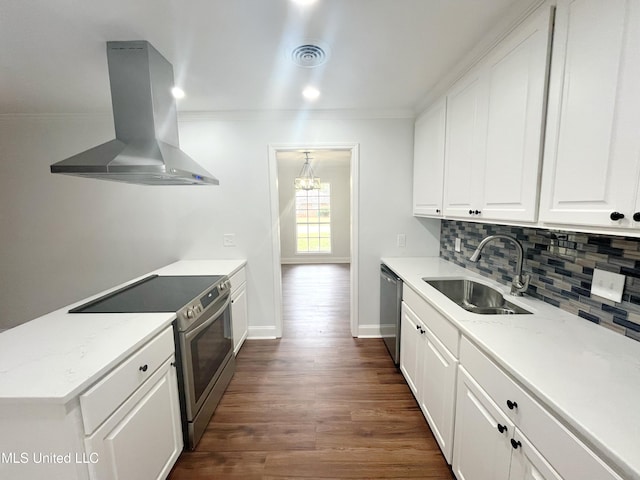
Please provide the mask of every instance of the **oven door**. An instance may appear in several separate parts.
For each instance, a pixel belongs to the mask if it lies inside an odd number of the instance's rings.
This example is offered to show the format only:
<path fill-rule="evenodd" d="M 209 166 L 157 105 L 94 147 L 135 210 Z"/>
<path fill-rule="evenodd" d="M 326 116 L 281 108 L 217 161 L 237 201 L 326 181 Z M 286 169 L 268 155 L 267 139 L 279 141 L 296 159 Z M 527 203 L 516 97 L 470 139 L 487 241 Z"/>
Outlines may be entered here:
<path fill-rule="evenodd" d="M 194 326 L 189 330 L 179 334 L 182 354 L 187 420 L 192 421 L 202 406 L 227 362 L 229 358 L 229 354 L 233 355 L 233 345 L 231 323 L 231 299 L 228 292 L 209 307 L 211 315 L 203 315 L 203 321 Z"/>

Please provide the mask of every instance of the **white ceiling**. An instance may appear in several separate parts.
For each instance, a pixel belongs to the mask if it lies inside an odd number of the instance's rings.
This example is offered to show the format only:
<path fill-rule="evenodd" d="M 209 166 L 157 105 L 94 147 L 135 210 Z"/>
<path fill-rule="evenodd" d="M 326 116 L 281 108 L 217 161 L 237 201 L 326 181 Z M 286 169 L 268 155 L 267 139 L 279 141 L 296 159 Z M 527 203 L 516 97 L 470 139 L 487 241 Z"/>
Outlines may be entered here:
<path fill-rule="evenodd" d="M 0 113 L 83 113 L 111 111 L 106 61 L 106 40 L 148 40 L 173 64 L 176 81 L 188 95 L 177 103 L 180 111 L 194 111 L 332 109 L 413 109 L 437 82 L 472 49 L 500 21 L 518 9 L 524 10 L 533 0 L 318 0 L 308 8 L 285 0 L 0 0 Z M 314 69 L 298 68 L 285 57 L 286 47 L 303 43 L 308 39 L 319 40 L 330 47 L 331 57 L 327 63 Z M 309 106 L 300 95 L 302 88 L 311 82 L 321 90 L 320 98 Z"/>

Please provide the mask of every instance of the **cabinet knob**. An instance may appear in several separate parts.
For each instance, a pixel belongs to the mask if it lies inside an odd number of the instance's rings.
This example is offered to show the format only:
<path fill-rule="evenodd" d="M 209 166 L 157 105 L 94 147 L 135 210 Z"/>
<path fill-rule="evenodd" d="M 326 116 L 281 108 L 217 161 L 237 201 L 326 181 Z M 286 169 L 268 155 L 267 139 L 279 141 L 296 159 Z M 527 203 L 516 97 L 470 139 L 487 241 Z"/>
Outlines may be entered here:
<path fill-rule="evenodd" d="M 139 367 L 139 370 L 143 372 L 146 372 L 148 369 L 148 365 L 146 364 L 144 365 Z"/>
<path fill-rule="evenodd" d="M 500 433 L 504 433 L 508 431 L 507 426 L 499 424 L 497 424 L 497 428 Z"/>
<path fill-rule="evenodd" d="M 610 219 L 614 221 L 617 221 L 622 219 L 626 216 L 622 213 L 618 212 L 612 212 L 610 215 Z"/>
<path fill-rule="evenodd" d="M 442 211 L 440 209 L 436 209 L 435 211 L 436 213 L 440 213 Z"/>
<path fill-rule="evenodd" d="M 473 215 L 473 210 L 469 210 L 468 214 L 469 212 L 469 215 Z"/>
<path fill-rule="evenodd" d="M 510 400 L 507 400 L 506 404 L 510 410 L 514 410 L 513 409 L 518 407 L 517 403 Z"/>
<path fill-rule="evenodd" d="M 513 448 L 516 449 L 520 447 L 522 447 L 522 445 L 520 441 L 517 441 L 512 438 L 510 441 Z"/>
<path fill-rule="evenodd" d="M 416 325 L 416 329 L 419 330 L 422 328 L 418 325 Z"/>
<path fill-rule="evenodd" d="M 481 214 L 481 211 L 477 210 L 476 211 L 475 209 L 474 214 L 477 215 Z"/>
<path fill-rule="evenodd" d="M 634 221 L 639 222 L 640 220 L 640 212 L 635 212 L 632 217 Z"/>

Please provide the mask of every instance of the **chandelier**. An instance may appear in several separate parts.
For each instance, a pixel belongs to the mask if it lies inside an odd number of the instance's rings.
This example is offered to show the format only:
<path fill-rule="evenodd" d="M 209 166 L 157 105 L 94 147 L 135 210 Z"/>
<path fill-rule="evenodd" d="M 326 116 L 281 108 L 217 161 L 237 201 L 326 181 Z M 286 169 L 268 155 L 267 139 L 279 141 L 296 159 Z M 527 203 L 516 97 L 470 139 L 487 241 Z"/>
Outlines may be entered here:
<path fill-rule="evenodd" d="M 295 179 L 295 188 L 299 190 L 299 189 L 306 190 L 320 189 L 320 179 L 314 175 L 313 171 L 309 163 L 310 158 L 309 153 L 311 152 L 305 151 L 305 161 L 299 174 Z"/>

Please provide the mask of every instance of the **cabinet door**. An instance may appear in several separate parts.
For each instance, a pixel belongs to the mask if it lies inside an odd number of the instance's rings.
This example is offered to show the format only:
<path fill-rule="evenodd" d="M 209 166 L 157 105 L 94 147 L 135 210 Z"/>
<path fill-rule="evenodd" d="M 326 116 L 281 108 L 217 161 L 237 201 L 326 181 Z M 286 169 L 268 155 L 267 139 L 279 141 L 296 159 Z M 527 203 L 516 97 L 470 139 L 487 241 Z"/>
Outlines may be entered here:
<path fill-rule="evenodd" d="M 172 359 L 168 361 L 89 437 L 85 440 L 87 459 L 97 458 L 97 462 L 89 464 L 91 479 L 117 480 L 140 479 L 165 479 L 180 453 L 183 445 L 177 385 L 176 368 L 171 365 Z"/>
<path fill-rule="evenodd" d="M 419 349 L 422 342 L 421 327 L 420 322 L 414 312 L 403 302 L 402 304 L 400 362 L 400 368 L 411 390 L 416 398 L 418 398 Z"/>
<path fill-rule="evenodd" d="M 495 49 L 486 60 L 486 72 L 488 84 L 487 137 L 484 176 L 483 201 L 481 205 L 482 218 L 533 222 L 537 219 L 538 189 L 541 160 L 542 140 L 552 14 L 551 8 L 547 6 L 530 18 Z"/>
<path fill-rule="evenodd" d="M 442 100 L 417 120 L 415 124 L 414 149 L 414 167 L 413 186 L 414 216 L 442 216 L 442 203 L 444 171 L 445 126 L 446 110 L 446 100 Z"/>
<path fill-rule="evenodd" d="M 509 480 L 563 480 L 560 476 L 524 436 L 517 428 L 514 436 L 515 448 L 512 453 L 512 455 Z"/>
<path fill-rule="evenodd" d="M 444 215 L 469 218 L 479 216 L 473 213 L 481 207 L 479 203 L 482 196 L 482 178 L 486 133 L 486 84 L 477 69 L 468 74 L 454 86 L 447 96 L 446 140 L 445 151 Z"/>
<path fill-rule="evenodd" d="M 248 334 L 247 302 L 246 293 L 246 283 L 233 292 L 232 297 L 232 304 L 231 308 L 232 312 L 232 328 L 234 344 L 234 354 L 237 354 Z"/>
<path fill-rule="evenodd" d="M 422 353 L 423 366 L 419 388 L 419 404 L 446 459 L 450 465 L 452 456 L 453 438 L 455 397 L 456 378 L 458 361 L 442 344 L 429 329 L 426 329 L 426 339 Z"/>
<path fill-rule="evenodd" d="M 640 6 L 638 0 L 559 0 L 557 6 L 549 92 L 549 101 L 540 210 L 540 220 L 553 223 L 613 227 L 624 227 L 630 224 L 636 196 L 640 150 L 640 137 L 637 133 L 640 127 L 640 93 L 637 87 L 640 82 Z M 611 219 L 610 214 L 615 211 L 624 213 L 626 218 L 616 221 Z"/>
<path fill-rule="evenodd" d="M 478 384 L 469 376 L 464 368 L 459 366 L 458 376 L 453 461 L 453 470 L 458 480 L 505 480 L 509 478 L 509 472 L 512 447 L 510 443 L 510 439 L 514 431 L 514 426 L 510 421 L 484 392 Z M 507 429 L 502 432 L 498 430 L 499 426 Z"/>

